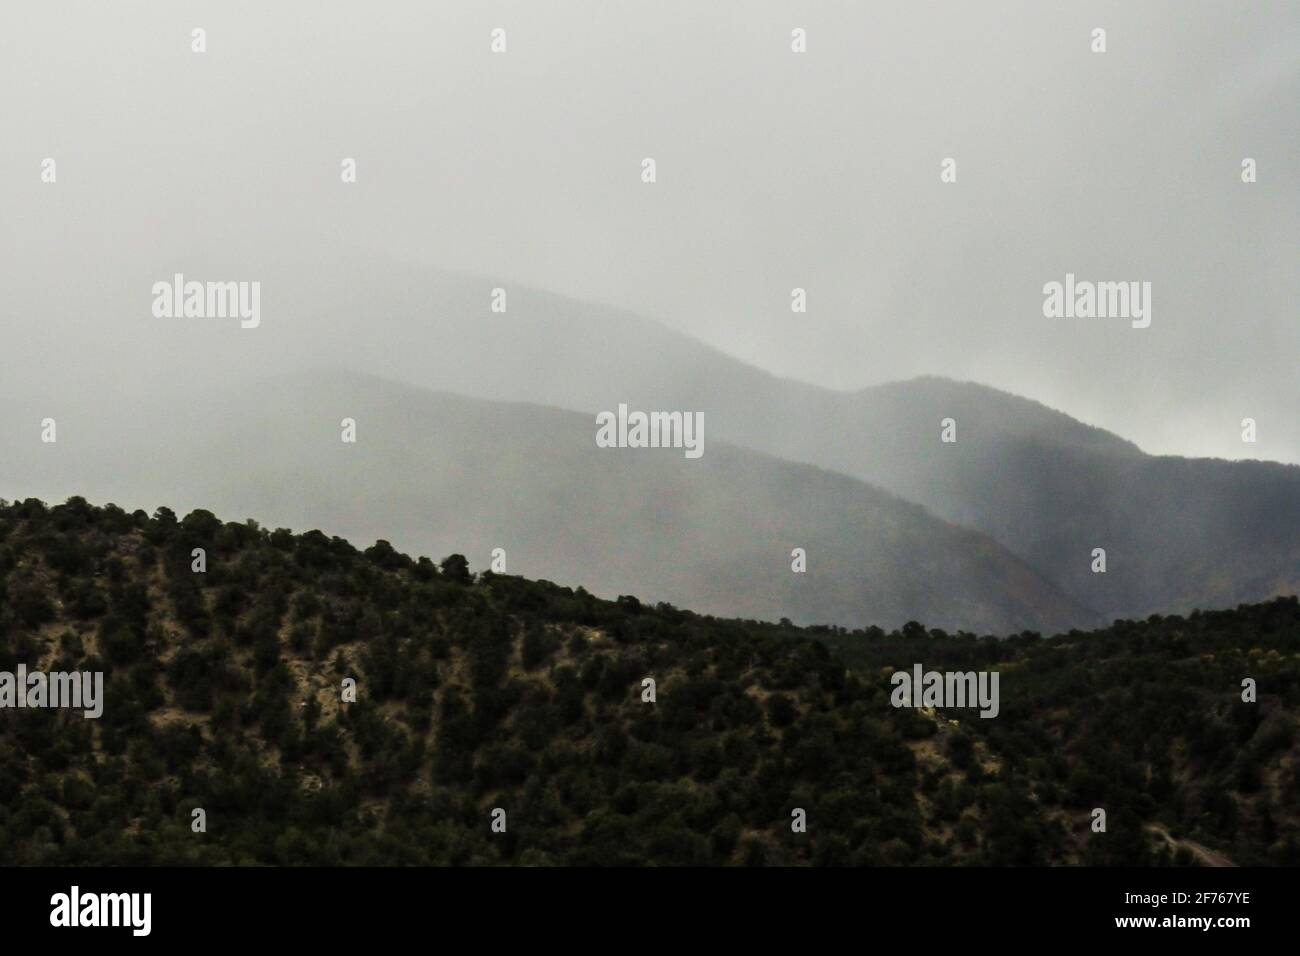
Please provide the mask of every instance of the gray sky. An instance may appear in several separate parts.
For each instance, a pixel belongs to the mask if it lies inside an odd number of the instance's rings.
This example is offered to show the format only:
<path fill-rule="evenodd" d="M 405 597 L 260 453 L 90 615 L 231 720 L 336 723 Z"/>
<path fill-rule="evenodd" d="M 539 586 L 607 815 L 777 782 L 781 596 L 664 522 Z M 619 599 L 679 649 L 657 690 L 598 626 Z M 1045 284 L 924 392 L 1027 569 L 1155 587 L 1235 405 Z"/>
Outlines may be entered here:
<path fill-rule="evenodd" d="M 159 332 L 147 320 L 148 286 L 187 258 L 378 255 L 520 282 L 642 312 L 774 373 L 844 389 L 926 373 L 970 379 L 1029 396 L 1132 439 L 1149 452 L 1300 460 L 1300 351 L 1296 119 L 1300 102 L 1300 3 L 1117 3 L 585 2 L 93 2 L 0 4 L 0 376 L 83 379 L 109 365 L 134 378 Z M 1152 282 L 1152 326 L 1138 331 L 1121 319 L 1044 319 L 1041 287 L 1072 272 L 1084 279 Z M 941 184 L 938 165 L 948 155 L 958 160 L 958 182 Z M 1258 419 L 1258 445 L 1241 444 L 1240 419 Z M 808 289 L 808 314 L 789 312 L 793 286 Z M 357 158 L 358 183 L 339 183 L 341 158 Z M 489 53 L 491 28 L 506 28 L 508 53 Z M 791 28 L 807 29 L 808 53 L 790 53 Z M 1108 53 L 1089 52 L 1091 28 L 1106 28 Z M 191 28 L 206 28 L 208 53 L 190 53 Z M 640 183 L 640 161 L 656 158 L 658 183 Z M 1240 161 L 1256 158 L 1259 182 L 1241 183 Z M 43 158 L 57 159 L 58 183 L 40 183 Z"/>

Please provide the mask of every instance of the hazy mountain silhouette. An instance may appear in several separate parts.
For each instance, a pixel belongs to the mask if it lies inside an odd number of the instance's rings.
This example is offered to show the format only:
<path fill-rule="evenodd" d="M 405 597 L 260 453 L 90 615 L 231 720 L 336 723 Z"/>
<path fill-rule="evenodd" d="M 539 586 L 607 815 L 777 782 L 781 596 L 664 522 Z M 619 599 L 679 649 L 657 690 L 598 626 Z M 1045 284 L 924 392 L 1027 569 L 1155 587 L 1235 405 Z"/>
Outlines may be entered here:
<path fill-rule="evenodd" d="M 464 552 L 476 568 L 487 567 L 493 547 L 505 548 L 508 570 L 584 587 L 610 598 L 623 592 L 714 613 L 773 620 L 893 626 L 914 618 L 932 626 L 991 632 L 1065 629 L 1097 618 L 991 539 L 937 519 L 919 507 L 851 478 L 723 443 L 710 437 L 706 418 L 704 457 L 688 461 L 678 449 L 603 449 L 596 447 L 594 417 L 535 405 L 487 402 L 346 373 L 298 374 L 226 391 L 194 393 L 187 408 L 121 401 L 65 411 L 57 445 L 17 440 L 0 487 L 1 497 L 83 495 L 149 511 L 161 500 L 185 509 L 203 502 L 227 512 L 291 526 L 320 528 L 364 546 L 383 536 L 399 547 L 430 553 Z M 791 571 L 791 550 L 807 549 L 808 573 Z M 340 420 L 356 419 L 357 443 L 341 442 Z"/>
<path fill-rule="evenodd" d="M 945 519 L 988 534 L 1086 607 L 1112 617 L 1232 605 L 1300 591 L 1300 465 L 1148 456 L 1130 442 L 1027 399 L 978 385 L 928 377 L 844 393 L 775 377 L 650 320 L 604 305 L 578 302 L 495 278 L 453 274 L 379 258 L 345 263 L 259 257 L 255 263 L 179 254 L 175 261 L 124 282 L 105 274 L 66 293 L 46 330 L 51 342 L 81 341 L 102 360 L 17 364 L 0 389 L 10 396 L 0 428 L 0 448 L 27 452 L 41 418 L 55 415 L 77 448 L 91 441 L 113 447 L 117 432 L 93 436 L 75 420 L 84 406 L 111 414 L 136 395 L 160 429 L 177 428 L 200 402 L 191 383 L 211 383 L 215 369 L 280 376 L 287 370 L 331 366 L 376 374 L 425 388 L 496 400 L 523 401 L 584 412 L 582 442 L 591 441 L 591 413 L 618 407 L 705 412 L 707 459 L 721 440 L 857 478 L 919 504 Z M 262 326 L 252 331 L 221 320 L 152 319 L 140 290 L 174 269 L 196 277 L 259 275 L 265 279 Z M 165 494 L 132 493 L 135 501 L 175 500 L 269 515 L 239 499 L 211 499 L 168 484 Z M 853 606 L 806 604 L 791 611 L 805 620 L 862 622 Z M 60 444 L 66 471 L 46 471 L 62 494 L 88 493 Z M 613 578 L 588 575 L 582 562 L 561 565 L 559 551 L 550 558 L 575 582 L 614 587 Z M 931 604 L 902 591 L 879 611 L 925 613 Z M 121 458 L 123 493 L 148 479 L 148 468 Z M 335 512 L 316 518 L 303 502 L 286 520 L 298 526 L 326 524 Z M 655 581 L 629 576 L 616 587 L 659 594 Z M 951 417 L 957 422 L 957 443 L 940 442 L 940 420 Z M 53 488 L 10 485 L 9 494 L 57 496 Z M 1092 573 L 1092 550 L 1107 550 L 1107 574 Z M 507 312 L 491 312 L 492 290 L 506 289 Z M 224 422 L 206 422 L 210 442 L 223 441 Z M 122 316 L 121 321 L 86 323 L 85 315 Z M 1023 619 L 1012 603 L 1000 628 Z M 544 566 L 529 565 L 531 574 L 564 577 Z M 575 470 L 572 488 L 588 489 L 591 483 Z M 19 473 L 0 459 L 0 480 Z M 620 560 L 614 555 L 599 572 L 610 576 Z M 366 479 L 398 482 L 399 476 L 374 473 Z M 153 465 L 157 452 L 146 444 L 143 461 Z M 444 550 L 469 547 L 447 536 Z M 366 533 L 389 533 L 375 522 Z M 728 604 L 720 612 L 748 613 Z M 650 494 L 650 474 L 639 488 Z"/>
<path fill-rule="evenodd" d="M 1080 602 L 1115 617 L 1259 600 L 1300 590 L 1300 466 L 1266 462 L 1150 456 L 1122 438 L 1030 400 L 972 383 L 925 377 L 844 393 L 775 377 L 643 317 L 487 279 L 415 270 L 389 274 L 382 302 L 368 293 L 338 294 L 318 315 L 340 329 L 365 315 L 373 334 L 351 358 L 410 381 L 485 397 L 534 401 L 587 411 L 614 408 L 619 401 L 635 407 L 703 411 L 712 437 L 858 477 L 919 503 L 947 519 L 987 533 L 1061 585 Z M 489 312 L 490 290 L 499 284 L 511 294 L 506 314 Z M 947 417 L 957 422 L 957 442 L 940 442 L 940 422 Z M 1091 571 L 1094 548 L 1107 552 L 1107 574 Z M 402 358 L 392 359 L 397 339 L 404 343 Z"/>

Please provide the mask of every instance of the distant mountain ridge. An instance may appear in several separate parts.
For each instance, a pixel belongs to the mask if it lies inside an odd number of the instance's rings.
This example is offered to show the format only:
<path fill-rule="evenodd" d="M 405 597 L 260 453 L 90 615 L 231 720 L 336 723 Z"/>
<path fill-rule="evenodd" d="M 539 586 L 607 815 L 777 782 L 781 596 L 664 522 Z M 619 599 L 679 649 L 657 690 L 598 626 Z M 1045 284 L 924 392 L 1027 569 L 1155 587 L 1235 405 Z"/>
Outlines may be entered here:
<path fill-rule="evenodd" d="M 460 549 L 485 568 L 493 548 L 504 548 L 508 569 L 613 596 L 623 593 L 737 617 L 857 626 L 898 626 L 910 619 L 983 633 L 1061 630 L 1095 621 L 1097 616 L 986 536 L 942 521 L 924 509 L 856 479 L 729 444 L 705 432 L 704 456 L 692 461 L 675 449 L 597 448 L 594 417 L 552 408 L 433 392 L 364 375 L 335 372 L 291 375 L 225 389 L 196 391 L 183 412 L 157 403 L 113 404 L 67 412 L 59 445 L 17 444 L 0 484 L 0 495 L 56 494 L 71 481 L 96 497 L 135 507 L 154 499 L 212 506 L 289 526 L 309 523 L 359 543 L 386 536 L 400 547 L 436 553 Z M 356 422 L 356 444 L 342 442 L 340 424 L 346 418 Z M 791 569 L 795 547 L 807 552 L 807 573 Z"/>
<path fill-rule="evenodd" d="M 963 409 L 973 401 L 986 405 L 996 416 L 996 423 L 1006 434 L 1029 438 L 1049 435 L 1055 441 L 1101 452 L 1137 455 L 1146 454 L 1136 444 L 1102 428 L 1081 422 L 1062 412 L 1035 400 L 975 382 L 960 381 L 943 376 L 925 375 L 867 387 L 851 393 L 873 403 L 890 403 L 899 407 L 910 405 L 924 389 L 937 409 Z"/>
<path fill-rule="evenodd" d="M 55 414 L 77 447 L 113 456 L 119 410 L 135 391 L 141 413 L 159 420 L 190 413 L 217 368 L 230 368 L 233 389 L 242 375 L 318 366 L 365 372 L 425 389 L 505 402 L 524 402 L 593 415 L 625 403 L 634 408 L 704 413 L 707 448 L 725 443 L 857 479 L 921 506 L 939 518 L 988 535 L 1066 597 L 1076 612 L 1066 625 L 1263 600 L 1300 591 L 1300 466 L 1150 456 L 1130 442 L 1042 405 L 989 387 L 929 377 L 840 392 L 773 376 L 659 324 L 622 310 L 574 301 L 495 278 L 463 276 L 377 258 L 334 269 L 328 263 L 274 264 L 262 308 L 267 319 L 254 331 L 180 322 L 159 324 L 147 375 L 125 375 L 84 402 L 105 416 L 103 435 L 76 425 L 82 412 L 44 372 L 22 387 L 0 380 L 0 448 L 15 453 L 0 464 L 0 480 L 23 477 L 18 461 L 64 465 L 39 472 L 55 485 L 8 484 L 12 494 L 78 493 L 77 466 L 48 448 L 31 448 L 34 423 Z M 970 626 L 1006 630 L 1031 619 L 1050 631 L 1063 620 L 1056 613 L 1023 614 L 1036 600 L 1014 599 L 998 615 L 970 614 Z M 838 598 L 825 612 L 797 603 L 799 620 L 862 623 Z M 557 562 L 569 579 L 599 582 L 609 569 Z M 888 615 L 912 605 L 921 618 L 937 605 L 901 593 Z M 184 264 L 194 274 L 245 274 L 232 264 Z M 149 468 L 118 457 L 123 489 Z M 294 470 L 288 462 L 264 479 L 263 496 Z M 239 514 L 257 511 L 231 497 L 207 500 Z M 323 524 L 332 516 L 293 511 L 296 524 Z M 955 419 L 957 442 L 940 442 L 941 420 Z M 508 293 L 507 312 L 491 312 L 494 287 Z M 1106 550 L 1107 573 L 1093 573 L 1093 551 Z M 180 500 L 173 484 L 148 499 Z M 139 450 L 150 465 L 159 451 L 145 442 Z M 179 448 L 199 444 L 197 434 L 178 436 Z M 709 595 L 690 593 L 699 607 L 711 607 Z M 624 587 L 653 587 L 653 580 L 630 580 Z M 295 506 L 307 504 L 290 489 L 284 498 Z M 194 429 L 221 429 L 209 418 Z"/>
<path fill-rule="evenodd" d="M 593 413 L 624 401 L 639 407 L 704 411 L 710 435 L 780 457 L 851 475 L 903 496 L 946 519 L 989 534 L 1086 605 L 1109 617 L 1135 617 L 1198 606 L 1226 606 L 1300 591 L 1300 465 L 1151 456 L 1131 442 L 1028 399 L 976 384 L 926 376 L 845 393 L 775 377 L 655 322 L 624 312 L 513 286 L 507 314 L 487 313 L 490 280 L 413 269 L 388 285 L 401 291 L 386 307 L 396 315 L 422 314 L 418 334 L 404 334 L 403 356 L 385 364 L 386 374 L 419 384 L 498 399 L 524 399 Z M 318 314 L 327 325 L 354 323 L 365 314 L 389 356 L 393 344 L 381 330 L 412 324 L 386 320 L 384 310 L 344 291 Z M 957 442 L 940 442 L 941 420 L 956 420 Z M 1107 551 L 1107 573 L 1093 573 L 1092 554 L 1097 547 Z"/>

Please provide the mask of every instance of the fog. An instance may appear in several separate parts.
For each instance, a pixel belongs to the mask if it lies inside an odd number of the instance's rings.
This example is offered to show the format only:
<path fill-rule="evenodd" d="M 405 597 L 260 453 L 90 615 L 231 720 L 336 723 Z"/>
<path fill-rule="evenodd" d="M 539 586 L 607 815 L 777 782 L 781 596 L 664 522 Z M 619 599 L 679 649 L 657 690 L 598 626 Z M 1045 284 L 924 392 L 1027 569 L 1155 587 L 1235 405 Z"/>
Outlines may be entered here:
<path fill-rule="evenodd" d="M 1300 21 L 1296 3 L 1206 4 L 1180 2 L 1132 4 L 564 3 L 9 3 L 0 8 L 0 293 L 3 382 L 91 396 L 172 376 L 186 382 L 376 350 L 366 337 L 391 295 L 385 264 L 470 273 L 507 288 L 524 285 L 644 314 L 771 373 L 841 390 L 928 373 L 973 380 L 1036 399 L 1160 453 L 1300 461 L 1295 173 Z M 180 270 L 197 279 L 260 280 L 264 299 L 262 327 L 152 317 L 150 286 Z M 1070 273 L 1089 279 L 1152 282 L 1153 324 L 1140 330 L 1121 319 L 1044 319 L 1042 286 Z M 326 286 L 363 290 L 376 315 L 314 334 L 312 309 Z M 1243 417 L 1257 419 L 1258 443 L 1240 441 Z M 792 288 L 807 289 L 808 312 L 791 313 Z M 1090 52 L 1092 28 L 1106 28 L 1107 53 Z M 957 182 L 939 182 L 943 158 L 957 159 Z M 1241 182 L 1242 157 L 1257 160 L 1258 182 Z M 490 30 L 506 29 L 506 53 L 490 52 Z M 207 53 L 191 53 L 192 28 L 206 29 Z M 339 181 L 344 157 L 357 160 L 357 182 Z M 791 53 L 793 28 L 807 30 L 807 53 Z M 657 182 L 641 182 L 642 158 L 656 159 Z M 44 158 L 56 159 L 57 182 L 40 181 Z"/>

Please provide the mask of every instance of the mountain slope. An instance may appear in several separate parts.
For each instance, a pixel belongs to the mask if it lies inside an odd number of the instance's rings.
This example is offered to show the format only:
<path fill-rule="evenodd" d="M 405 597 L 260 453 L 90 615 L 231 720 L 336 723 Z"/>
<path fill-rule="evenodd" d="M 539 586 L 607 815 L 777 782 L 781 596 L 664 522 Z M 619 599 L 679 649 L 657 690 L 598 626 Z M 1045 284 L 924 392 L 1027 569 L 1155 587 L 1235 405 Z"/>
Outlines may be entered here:
<path fill-rule="evenodd" d="M 604 449 L 596 447 L 594 417 L 531 405 L 496 403 L 411 388 L 368 377 L 338 373 L 294 376 L 211 392 L 191 392 L 187 409 L 126 402 L 64 411 L 58 444 L 42 445 L 34 432 L 12 444 L 0 492 L 17 497 L 31 490 L 87 493 L 132 507 L 160 500 L 257 516 L 277 524 L 316 526 L 358 542 L 387 536 L 399 547 L 428 552 L 464 551 L 482 568 L 495 548 L 504 549 L 509 570 L 591 588 L 608 598 L 627 592 L 715 613 L 771 620 L 897 626 L 910 619 L 978 632 L 1055 631 L 1092 622 L 1096 617 L 990 539 L 936 519 L 923 509 L 850 478 L 725 444 L 712 438 L 706 416 L 704 456 L 689 461 L 679 449 Z M 355 419 L 357 442 L 341 442 L 340 422 Z M 791 571 L 794 548 L 806 549 L 807 573 Z M 40 419 L 35 408 L 17 418 Z"/>
<path fill-rule="evenodd" d="M 704 412 L 709 437 L 858 478 L 917 503 L 944 519 L 988 534 L 1080 604 L 1113 618 L 1264 599 L 1300 589 L 1300 466 L 1147 456 L 1128 442 L 1036 403 L 970 383 L 921 378 L 845 394 L 776 378 L 651 321 L 614 309 L 546 294 L 495 278 L 455 275 L 379 258 L 346 262 L 208 262 L 181 256 L 172 266 L 191 275 L 266 275 L 264 322 L 251 332 L 223 322 L 144 319 L 132 285 L 99 281 L 86 301 L 61 306 L 55 316 L 81 333 L 86 315 L 103 315 L 96 350 L 68 366 L 78 370 L 74 380 L 57 360 L 41 367 L 8 369 L 0 386 L 0 480 L 18 474 L 4 457 L 30 453 L 31 435 L 44 416 L 75 419 L 84 403 L 125 407 L 132 392 L 163 401 L 160 421 L 197 402 L 193 383 L 210 382 L 213 367 L 275 375 L 306 365 L 332 365 L 491 400 L 526 401 L 593 413 L 625 403 L 634 408 Z M 74 466 L 44 473 L 61 484 L 8 486 L 10 494 L 83 492 Z M 940 420 L 957 420 L 957 443 L 940 442 Z M 175 500 L 186 488 L 160 488 L 140 501 Z M 491 312 L 492 289 L 508 291 L 507 312 Z M 1091 572 L 1095 548 L 1107 550 L 1107 574 Z M 115 441 L 81 430 L 77 443 Z M 233 497 L 225 501 L 238 513 L 252 512 Z M 322 523 L 299 511 L 295 523 Z M 123 460 L 124 475 L 139 468 Z"/>
<path fill-rule="evenodd" d="M 1290 593 L 1300 588 L 1300 465 L 1148 456 L 1128 441 L 1027 399 L 970 383 L 926 377 L 845 394 L 777 378 L 644 318 L 515 286 L 505 315 L 487 312 L 493 280 L 376 264 L 376 273 L 389 277 L 379 298 L 364 289 L 340 290 L 314 314 L 327 326 L 342 328 L 363 317 L 377 329 L 349 359 L 349 365 L 383 367 L 385 373 L 414 383 L 493 398 L 523 399 L 592 412 L 626 402 L 635 407 L 703 411 L 714 437 L 859 478 L 923 505 L 939 516 L 989 534 L 1084 604 L 1112 617 L 1143 616 L 1193 605 L 1224 605 Z M 1107 550 L 1108 573 L 1092 573 L 1093 549 Z M 957 442 L 940 441 L 941 420 L 957 421 Z"/>
<path fill-rule="evenodd" d="M 6 864 L 932 864 L 1195 864 L 1194 846 L 1241 864 L 1300 864 L 1297 647 L 1300 611 L 1295 599 L 1054 638 L 964 639 L 909 626 L 900 633 L 793 628 L 719 619 L 492 574 L 473 582 L 461 558 L 411 560 L 381 542 L 361 552 L 340 539 L 220 521 L 209 512 L 134 514 L 73 499 L 63 506 L 0 502 L 0 670 L 104 671 L 105 700 L 97 721 L 69 711 L 0 708 L 0 859 Z M 984 721 L 963 710 L 923 711 L 890 707 L 890 672 L 919 663 L 940 670 L 991 669 L 1002 673 L 1000 716 Z M 1242 704 L 1237 689 L 1244 673 L 1259 681 L 1259 704 Z M 1108 810 L 1107 833 L 1091 832 L 1091 810 Z M 206 571 L 192 571 L 193 548 L 206 549 Z M 792 812 L 806 812 L 807 832 L 792 831 Z M 491 830 L 495 809 L 505 811 L 506 832 Z M 655 680 L 655 702 L 643 700 L 645 678 Z M 355 700 L 343 700 L 344 678 L 355 680 Z M 206 831 L 192 830 L 195 809 L 205 812 Z"/>

